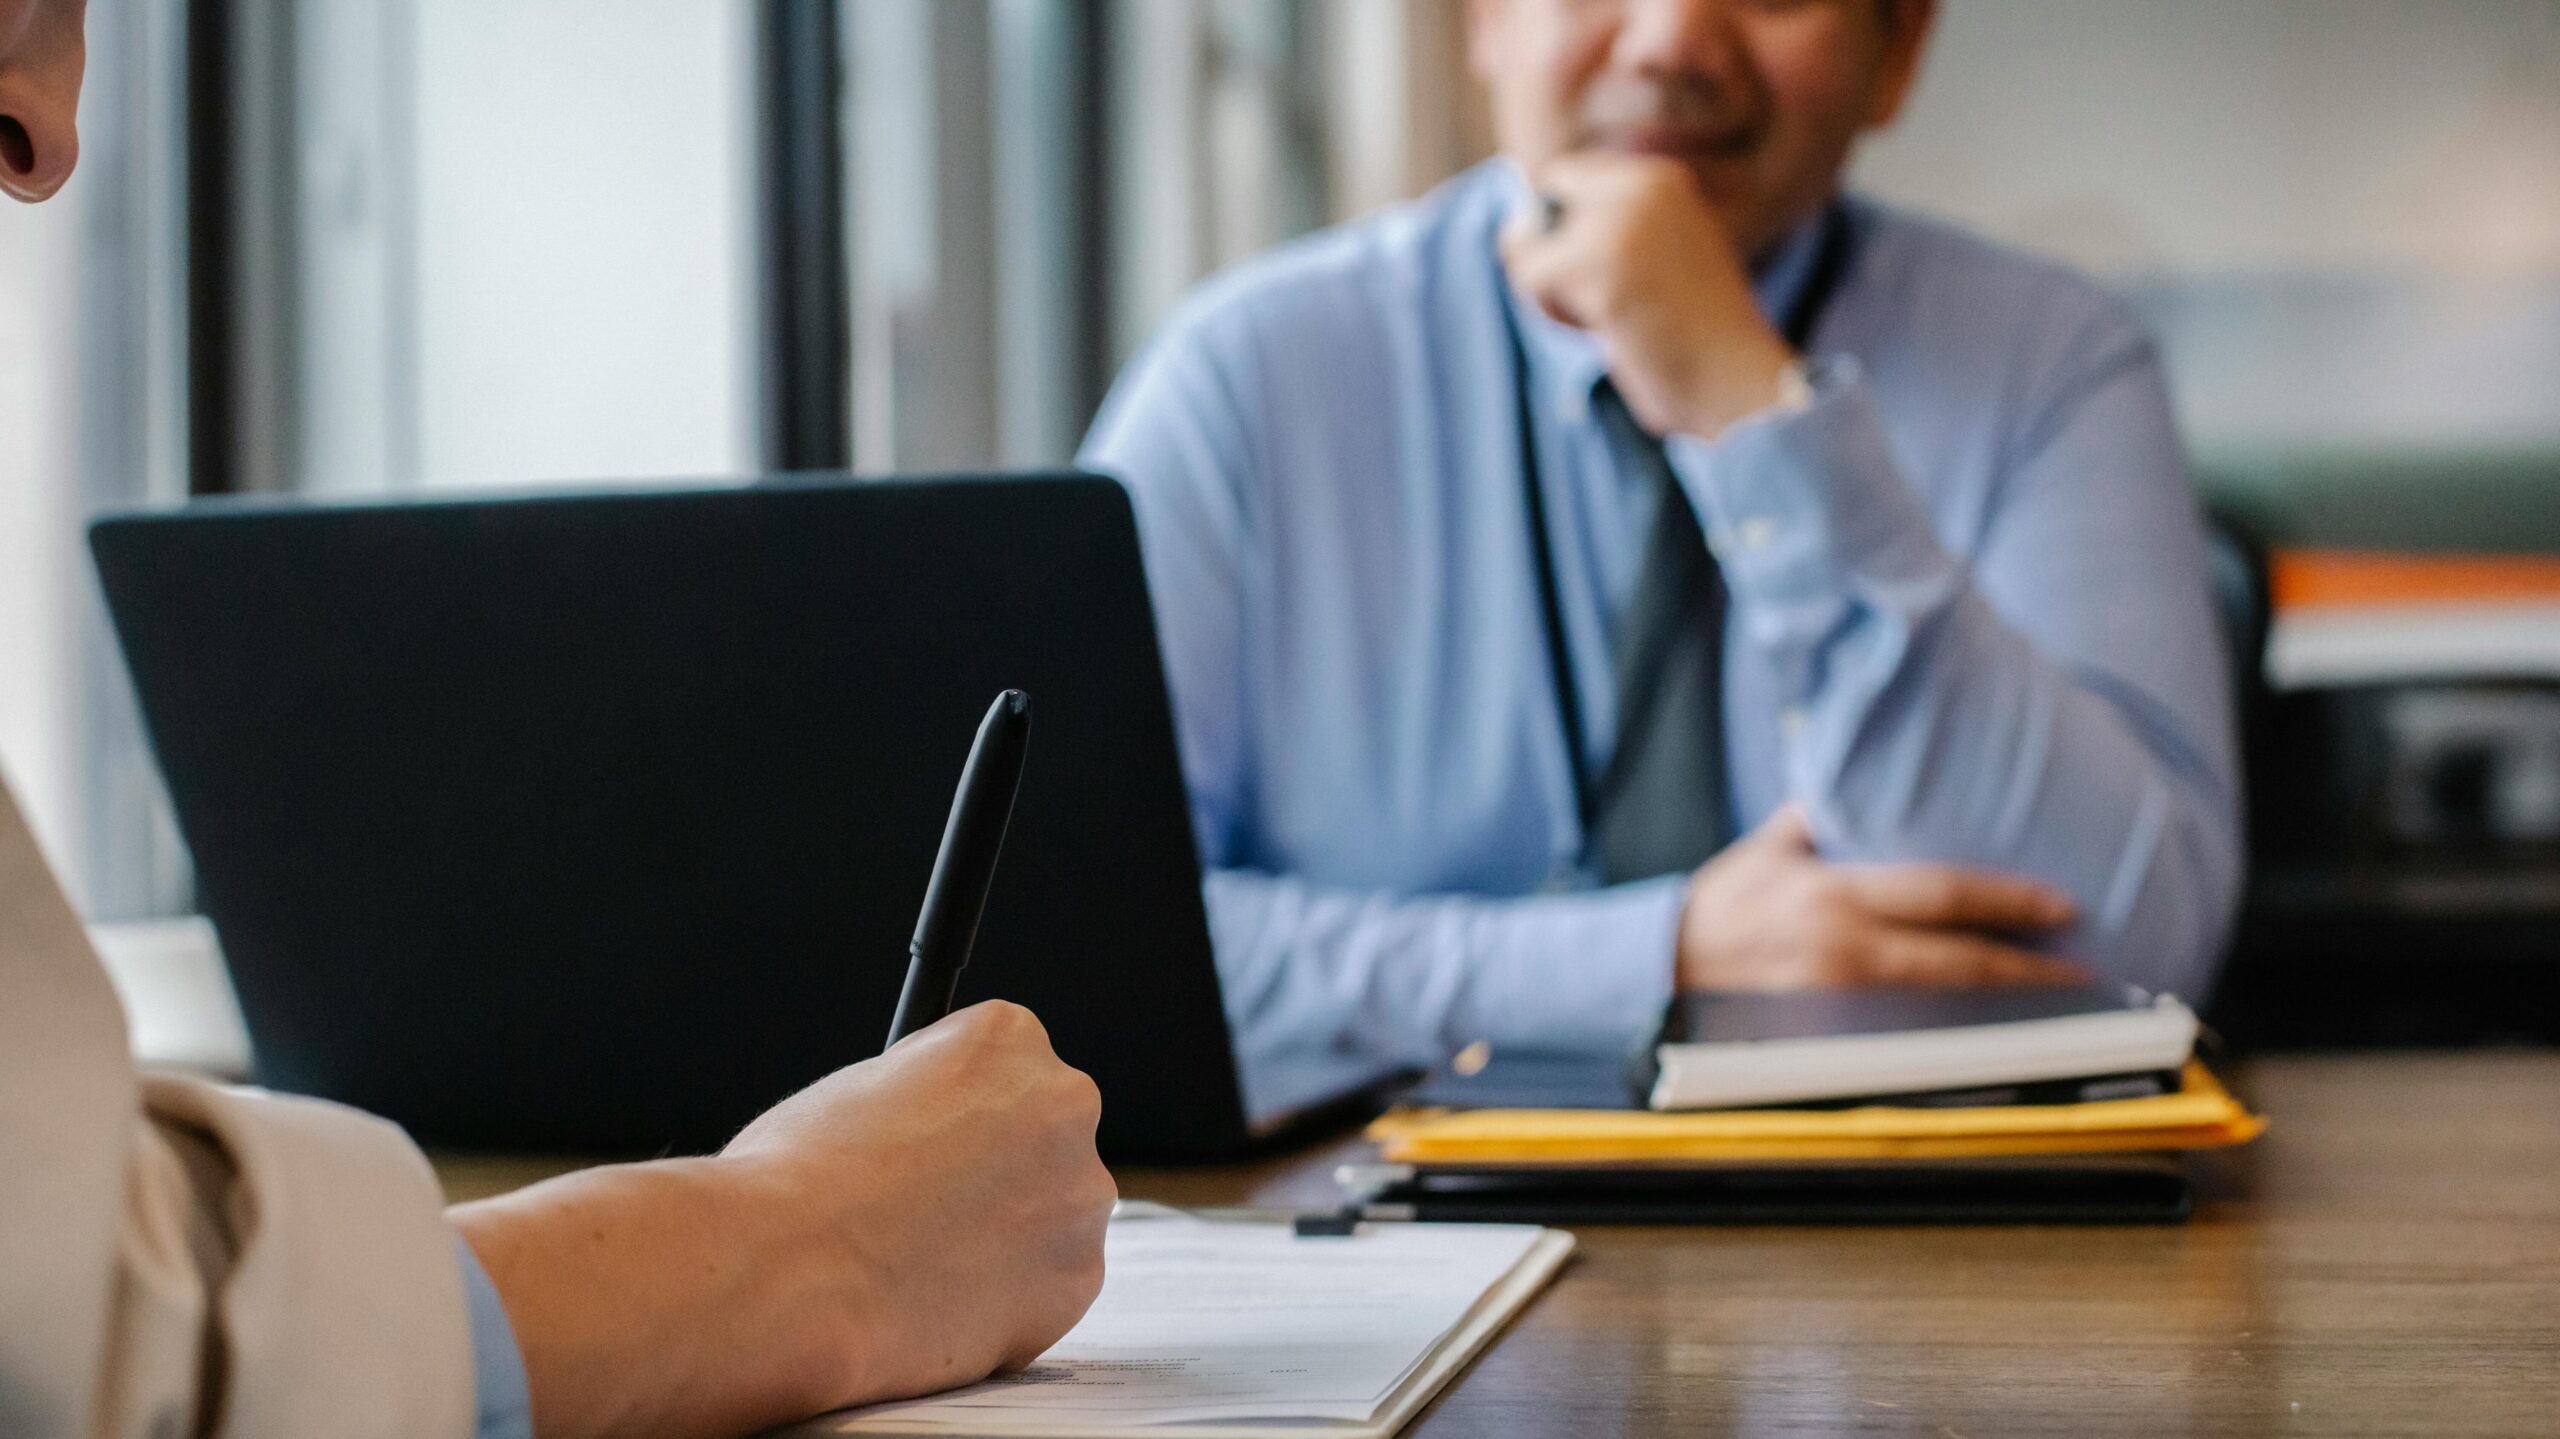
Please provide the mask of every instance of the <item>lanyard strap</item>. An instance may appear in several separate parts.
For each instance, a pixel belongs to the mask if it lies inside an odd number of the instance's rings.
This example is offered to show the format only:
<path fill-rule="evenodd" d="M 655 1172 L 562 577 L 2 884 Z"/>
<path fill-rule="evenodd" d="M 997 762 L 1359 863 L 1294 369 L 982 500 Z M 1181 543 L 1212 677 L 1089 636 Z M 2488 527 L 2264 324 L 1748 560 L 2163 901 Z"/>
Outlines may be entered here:
<path fill-rule="evenodd" d="M 1525 335 L 1514 312 L 1506 275 L 1497 266 L 1498 308 L 1506 327 L 1514 379 L 1518 446 L 1552 687 L 1564 735 L 1579 827 L 1586 843 L 1595 823 L 1599 781 L 1586 769 L 1586 722 L 1573 677 L 1539 457 L 1536 415 Z M 1806 351 L 1846 272 L 1851 250 L 1851 221 L 1837 202 L 1824 212 L 1811 270 L 1779 328 L 1791 349 Z M 1669 465 L 1657 439 L 1647 438 L 1662 465 Z"/>

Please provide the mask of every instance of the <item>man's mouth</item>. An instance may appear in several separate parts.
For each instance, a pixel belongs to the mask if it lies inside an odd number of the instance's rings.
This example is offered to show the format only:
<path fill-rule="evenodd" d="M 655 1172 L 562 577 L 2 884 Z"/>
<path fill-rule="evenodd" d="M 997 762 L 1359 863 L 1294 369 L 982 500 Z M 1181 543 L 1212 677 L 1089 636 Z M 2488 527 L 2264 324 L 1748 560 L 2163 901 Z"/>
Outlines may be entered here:
<path fill-rule="evenodd" d="M 1601 83 L 1583 98 L 1580 117 L 1587 143 L 1619 152 L 1660 156 L 1696 163 L 1730 163 L 1747 157 L 1766 138 L 1766 115 L 1735 92 L 1701 82 Z"/>
<path fill-rule="evenodd" d="M 1693 161 L 1731 161 L 1745 158 L 1758 144 L 1758 132 L 1748 129 L 1704 131 L 1664 126 L 1635 126 L 1615 129 L 1596 137 L 1601 146 L 1622 152 Z"/>

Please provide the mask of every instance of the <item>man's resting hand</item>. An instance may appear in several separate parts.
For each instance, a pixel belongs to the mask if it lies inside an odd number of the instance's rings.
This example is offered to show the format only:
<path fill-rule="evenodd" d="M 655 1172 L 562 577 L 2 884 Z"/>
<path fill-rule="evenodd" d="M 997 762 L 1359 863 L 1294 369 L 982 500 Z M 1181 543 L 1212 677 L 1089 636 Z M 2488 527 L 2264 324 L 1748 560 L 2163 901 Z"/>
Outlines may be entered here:
<path fill-rule="evenodd" d="M 1682 990 L 1773 991 L 1889 984 L 1950 986 L 2085 983 L 2088 973 L 2075 965 L 2027 950 L 2015 942 L 2067 924 L 2075 912 L 2068 896 L 2032 880 L 1980 870 L 1929 864 L 1863 865 L 1832 863 L 1817 855 L 1802 812 L 1790 804 L 1703 866 L 1691 880 L 1678 938 L 1677 983 Z"/>

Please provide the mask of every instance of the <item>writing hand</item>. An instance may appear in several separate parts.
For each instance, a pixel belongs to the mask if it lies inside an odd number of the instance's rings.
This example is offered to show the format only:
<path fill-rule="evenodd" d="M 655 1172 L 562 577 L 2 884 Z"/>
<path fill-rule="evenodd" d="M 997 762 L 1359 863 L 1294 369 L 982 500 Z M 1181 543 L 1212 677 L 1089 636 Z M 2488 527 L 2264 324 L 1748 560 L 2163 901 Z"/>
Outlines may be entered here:
<path fill-rule="evenodd" d="M 553 1439 L 624 1433 L 712 1436 L 745 1433 L 834 1408 L 939 1390 L 1029 1363 L 1074 1325 L 1099 1291 L 1114 1185 L 1094 1150 L 1101 1102 L 1091 1080 L 1057 1060 L 1038 1021 L 1020 1007 L 990 1002 L 960 1012 L 783 1100 L 714 1157 L 598 1168 L 452 1212 L 498 1289 L 525 1359 L 538 1432 Z"/>

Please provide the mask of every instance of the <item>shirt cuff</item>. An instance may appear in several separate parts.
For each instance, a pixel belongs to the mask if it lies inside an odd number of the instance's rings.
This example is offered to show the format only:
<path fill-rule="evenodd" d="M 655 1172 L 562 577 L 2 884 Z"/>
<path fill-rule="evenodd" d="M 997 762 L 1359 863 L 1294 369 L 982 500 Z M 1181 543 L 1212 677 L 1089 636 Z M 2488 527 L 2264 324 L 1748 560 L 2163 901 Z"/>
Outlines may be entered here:
<path fill-rule="evenodd" d="M 1782 603 L 1815 604 L 1878 584 L 1937 575 L 1949 565 L 1928 513 L 1903 478 L 1856 360 L 1840 356 L 1813 367 L 1810 399 L 1798 406 L 1769 408 L 1729 428 L 1714 441 L 1674 435 L 1665 446 L 1675 471 L 1697 506 L 1727 582 L 1739 596 Z"/>
<path fill-rule="evenodd" d="M 476 1439 L 533 1439 L 528 1375 L 509 1319 L 496 1288 L 465 1238 L 456 1232 L 453 1243 L 467 1303 L 476 1389 Z"/>
<path fill-rule="evenodd" d="M 1466 1032 L 1453 1039 L 1483 1039 L 1496 1048 L 1575 1053 L 1620 1052 L 1654 1032 L 1674 991 L 1678 929 L 1687 894 L 1688 875 L 1674 875 L 1579 894 L 1535 896 L 1478 905 L 1468 918 L 1482 929 L 1464 948 L 1476 955 L 1475 972 L 1458 1022 Z"/>

